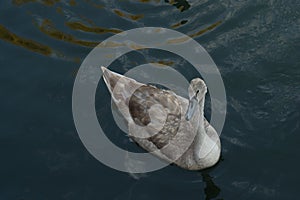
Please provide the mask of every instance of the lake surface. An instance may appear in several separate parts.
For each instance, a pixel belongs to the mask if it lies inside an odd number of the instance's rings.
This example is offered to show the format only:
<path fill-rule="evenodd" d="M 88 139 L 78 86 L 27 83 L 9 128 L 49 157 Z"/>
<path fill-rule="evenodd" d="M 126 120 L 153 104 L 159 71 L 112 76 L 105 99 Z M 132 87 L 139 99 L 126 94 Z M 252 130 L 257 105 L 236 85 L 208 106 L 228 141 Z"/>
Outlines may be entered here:
<path fill-rule="evenodd" d="M 0 152 L 2 160 L 0 167 L 0 199 L 52 199 L 174 199 L 222 199 L 226 200 L 237 199 L 298 199 L 299 193 L 300 93 L 300 42 L 299 38 L 300 24 L 300 3 L 296 1 L 270 0 L 255 1 L 229 0 L 191 0 L 187 1 L 133 0 L 107 1 L 84 0 L 2 0 L 0 4 L 0 38 L 1 52 L 0 56 L 1 74 L 1 119 Z M 217 165 L 207 170 L 196 172 L 186 171 L 172 165 L 159 171 L 135 176 L 111 169 L 98 161 L 87 151 L 80 140 L 74 125 L 72 114 L 72 90 L 77 71 L 85 57 L 97 44 L 111 36 L 124 30 L 147 26 L 165 27 L 179 31 L 192 37 L 206 49 L 220 70 L 226 89 L 228 105 L 226 122 L 221 136 L 222 148 L 222 158 Z M 112 64 L 111 68 L 121 73 L 143 63 L 154 62 L 167 64 L 191 77 L 198 76 L 180 57 L 155 50 L 148 50 L 125 55 Z M 107 121 L 103 125 L 109 138 L 117 145 L 135 151 L 139 150 L 114 124 L 111 112 L 105 104 L 97 103 L 96 108 L 100 123 L 103 115 L 107 116 Z M 96 96 L 96 100 L 109 102 L 110 97 L 102 81 Z M 209 119 L 210 109 L 208 102 L 205 111 Z"/>

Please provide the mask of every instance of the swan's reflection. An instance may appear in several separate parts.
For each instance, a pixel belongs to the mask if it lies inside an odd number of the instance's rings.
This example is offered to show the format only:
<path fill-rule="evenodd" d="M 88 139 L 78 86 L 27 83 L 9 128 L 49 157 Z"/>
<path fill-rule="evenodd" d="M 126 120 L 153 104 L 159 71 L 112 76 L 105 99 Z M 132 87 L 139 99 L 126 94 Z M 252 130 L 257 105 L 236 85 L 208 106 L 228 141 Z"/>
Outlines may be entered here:
<path fill-rule="evenodd" d="M 209 174 L 207 171 L 205 171 L 201 173 L 203 182 L 207 185 L 206 186 L 204 189 L 205 197 L 206 200 L 210 200 L 216 198 L 219 194 L 221 190 L 213 181 L 213 179 Z"/>
<path fill-rule="evenodd" d="M 142 192 L 144 195 L 152 197 L 158 197 L 156 196 L 151 196 L 154 194 L 147 193 L 149 194 L 143 193 L 147 191 L 139 191 L 142 187 L 144 190 L 144 186 L 138 187 L 136 186 L 147 184 L 143 181 L 149 177 L 145 174 L 128 174 L 132 177 L 131 178 L 135 179 L 134 183 L 130 186 L 126 192 L 118 196 L 116 199 L 135 199 L 141 195 Z M 209 173 L 208 171 L 201 172 L 201 174 L 202 179 L 199 182 L 203 183 L 202 192 L 200 188 L 199 189 L 201 193 L 204 192 L 204 194 L 205 200 L 214 200 L 212 199 L 218 200 L 222 200 L 222 198 L 218 198 L 219 195 L 221 191 L 220 187 L 215 184 L 213 180 L 213 178 Z"/>
<path fill-rule="evenodd" d="M 212 172 L 213 168 L 203 170 L 199 171 L 199 175 L 201 175 L 202 180 L 200 179 L 190 182 L 191 184 L 193 183 L 202 184 L 199 188 L 199 190 L 202 190 L 204 194 L 205 200 L 214 200 L 212 199 L 218 200 L 222 200 L 222 198 L 218 198 L 219 195 L 221 191 L 221 189 L 214 181 L 214 177 L 210 175 Z M 136 173 L 128 173 L 129 176 L 133 179 L 135 179 L 134 183 L 131 185 L 127 191 L 116 198 L 117 199 L 121 198 L 122 199 L 135 199 L 135 195 L 140 195 L 141 190 L 140 192 L 138 188 L 135 188 L 140 185 L 147 185 L 148 178 L 152 179 L 151 178 L 151 175 L 146 173 L 134 174 Z M 127 162 L 126 164 L 129 172 L 134 166 L 130 165 L 129 166 Z M 221 155 L 221 157 L 219 163 L 217 163 L 217 165 L 222 161 L 224 160 Z M 127 155 L 126 160 L 129 161 L 130 159 L 129 155 Z M 148 196 L 152 196 L 150 194 L 144 194 Z"/>

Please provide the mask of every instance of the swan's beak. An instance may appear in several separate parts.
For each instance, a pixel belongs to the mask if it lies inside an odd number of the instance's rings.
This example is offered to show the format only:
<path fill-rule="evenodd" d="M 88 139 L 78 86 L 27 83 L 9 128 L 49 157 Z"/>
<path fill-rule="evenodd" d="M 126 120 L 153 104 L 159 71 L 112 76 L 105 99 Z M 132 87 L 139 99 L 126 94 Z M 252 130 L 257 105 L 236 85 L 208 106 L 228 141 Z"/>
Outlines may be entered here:
<path fill-rule="evenodd" d="M 189 101 L 189 103 L 187 111 L 185 115 L 185 119 L 188 121 L 192 118 L 194 114 L 196 109 L 197 101 L 196 95 L 194 95 Z"/>

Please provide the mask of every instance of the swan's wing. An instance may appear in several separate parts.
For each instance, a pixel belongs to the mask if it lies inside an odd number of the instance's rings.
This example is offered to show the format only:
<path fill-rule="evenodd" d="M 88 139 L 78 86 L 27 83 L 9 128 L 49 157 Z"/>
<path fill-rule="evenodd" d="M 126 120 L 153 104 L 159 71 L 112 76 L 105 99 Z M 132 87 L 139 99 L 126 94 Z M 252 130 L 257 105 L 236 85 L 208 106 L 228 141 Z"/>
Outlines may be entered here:
<path fill-rule="evenodd" d="M 142 148 L 169 162 L 174 162 L 182 156 L 186 152 L 193 142 L 196 134 L 196 128 L 192 124 L 197 117 L 195 117 L 190 121 L 186 121 L 184 113 L 185 113 L 188 106 L 188 100 L 182 97 L 178 96 L 174 92 L 159 89 L 152 86 L 142 86 L 134 93 L 129 102 L 130 113 L 133 119 L 132 123 L 129 123 L 129 131 L 135 135 L 139 136 L 143 133 L 149 134 L 149 137 L 144 138 L 138 137 L 132 137 Z M 135 125 L 138 123 L 141 129 Z"/>
<path fill-rule="evenodd" d="M 178 129 L 181 118 L 181 113 L 180 104 L 176 94 L 170 91 L 159 89 L 153 86 L 143 84 L 132 79 L 111 71 L 103 67 L 102 68 L 104 80 L 111 94 L 113 100 L 116 106 L 128 123 L 129 133 L 135 136 L 145 138 L 146 135 L 149 141 L 152 143 L 159 149 L 166 145 L 171 138 L 175 135 Z"/>
<path fill-rule="evenodd" d="M 149 137 L 144 139 L 144 143 L 146 140 L 154 145 L 158 149 L 160 149 L 167 145 L 176 134 L 178 131 L 182 114 L 181 113 L 180 103 L 178 99 L 174 93 L 170 91 L 159 89 L 155 87 L 147 85 L 143 85 L 134 92 L 129 101 L 129 111 L 135 125 L 131 124 L 136 128 L 131 128 L 131 132 L 137 132 L 133 135 L 139 137 L 139 133 L 137 131 L 140 127 L 146 131 Z M 142 142 L 141 140 L 138 141 Z"/>

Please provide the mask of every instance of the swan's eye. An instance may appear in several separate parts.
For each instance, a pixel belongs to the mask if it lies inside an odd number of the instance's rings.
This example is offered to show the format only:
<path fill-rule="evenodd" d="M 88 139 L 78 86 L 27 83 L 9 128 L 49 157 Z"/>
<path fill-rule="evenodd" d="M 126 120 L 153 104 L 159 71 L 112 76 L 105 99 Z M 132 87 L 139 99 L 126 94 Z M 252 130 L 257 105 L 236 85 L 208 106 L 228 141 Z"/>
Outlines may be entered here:
<path fill-rule="evenodd" d="M 196 96 L 199 92 L 199 91 L 198 89 L 196 92 Z"/>

